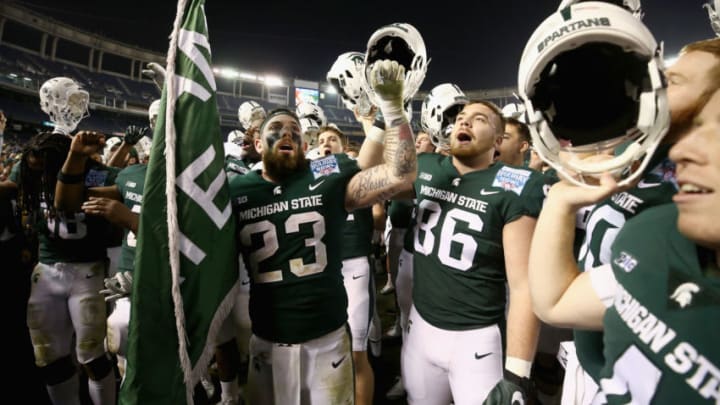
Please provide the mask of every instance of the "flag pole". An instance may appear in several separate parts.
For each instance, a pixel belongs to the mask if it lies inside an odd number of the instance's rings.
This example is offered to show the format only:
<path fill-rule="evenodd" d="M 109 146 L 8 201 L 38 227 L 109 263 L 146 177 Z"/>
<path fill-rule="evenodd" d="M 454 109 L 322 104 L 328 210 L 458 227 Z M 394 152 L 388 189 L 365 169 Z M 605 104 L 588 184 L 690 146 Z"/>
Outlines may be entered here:
<path fill-rule="evenodd" d="M 179 35 L 183 20 L 187 0 L 179 0 L 167 57 L 166 90 L 165 148 L 167 212 L 167 220 L 169 260 L 172 280 L 172 294 L 178 339 L 178 353 L 186 389 L 186 397 L 188 405 L 193 405 L 193 384 L 191 376 L 192 367 L 187 348 L 187 338 L 183 300 L 180 289 L 180 279 L 179 244 L 179 226 L 177 217 L 176 172 L 176 131 L 174 119 L 177 98 L 176 91 L 175 69 Z"/>

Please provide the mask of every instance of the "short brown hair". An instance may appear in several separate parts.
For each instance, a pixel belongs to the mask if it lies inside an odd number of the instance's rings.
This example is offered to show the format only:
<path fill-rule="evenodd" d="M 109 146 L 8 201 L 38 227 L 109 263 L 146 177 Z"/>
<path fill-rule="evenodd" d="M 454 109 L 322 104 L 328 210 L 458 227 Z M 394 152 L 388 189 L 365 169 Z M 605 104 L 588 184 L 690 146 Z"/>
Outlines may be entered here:
<path fill-rule="evenodd" d="M 332 132 L 336 134 L 340 139 L 343 146 L 344 148 L 347 144 L 347 139 L 343 132 L 338 128 L 337 127 L 328 125 L 329 126 L 324 126 L 320 127 L 317 134 L 319 135 L 325 132 Z"/>
<path fill-rule="evenodd" d="M 529 145 L 532 145 L 532 141 L 529 128 L 526 124 L 522 122 L 515 118 L 507 117 L 506 120 L 506 125 L 511 125 L 517 128 L 519 134 L 522 141 L 528 142 Z"/>

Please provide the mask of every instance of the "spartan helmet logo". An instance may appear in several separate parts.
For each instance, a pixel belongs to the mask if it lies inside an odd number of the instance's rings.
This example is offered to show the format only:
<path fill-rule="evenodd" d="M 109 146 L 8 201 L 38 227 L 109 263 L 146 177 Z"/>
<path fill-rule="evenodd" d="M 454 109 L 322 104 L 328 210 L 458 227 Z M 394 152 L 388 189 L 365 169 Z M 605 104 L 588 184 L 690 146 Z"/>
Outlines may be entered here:
<path fill-rule="evenodd" d="M 687 282 L 678 286 L 673 293 L 670 298 L 674 300 L 679 304 L 680 308 L 684 308 L 689 305 L 690 305 L 694 294 L 698 293 L 700 291 L 700 287 L 696 284 L 691 282 Z"/>

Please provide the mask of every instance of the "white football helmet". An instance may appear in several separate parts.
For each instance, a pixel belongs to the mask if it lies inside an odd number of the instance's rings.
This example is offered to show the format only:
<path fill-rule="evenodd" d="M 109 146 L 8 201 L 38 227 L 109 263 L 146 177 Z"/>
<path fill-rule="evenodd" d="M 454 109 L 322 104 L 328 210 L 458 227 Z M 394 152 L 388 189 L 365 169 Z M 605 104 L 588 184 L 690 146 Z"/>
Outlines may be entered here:
<path fill-rule="evenodd" d="M 247 131 L 250 127 L 254 125 L 259 127 L 260 123 L 265 119 L 267 113 L 263 106 L 254 101 L 250 100 L 242 103 L 238 109 L 238 117 L 240 125 Z"/>
<path fill-rule="evenodd" d="M 646 26 L 625 9 L 612 4 L 600 2 L 581 2 L 555 13 L 542 22 L 532 35 L 524 50 L 519 67 L 518 88 L 525 107 L 534 147 L 541 158 L 576 184 L 587 186 L 604 172 L 610 172 L 616 176 L 621 184 L 628 184 L 641 175 L 669 126 L 669 111 L 662 73 L 663 66 L 662 49 Z M 638 161 L 639 166 L 631 168 Z"/>
<path fill-rule="evenodd" d="M 597 0 L 613 4 L 624 8 L 632 13 L 635 18 L 642 19 L 644 14 L 642 10 L 641 4 L 641 0 Z M 558 8 L 558 12 L 559 11 L 572 5 L 581 2 L 588 0 L 562 0 Z"/>
<path fill-rule="evenodd" d="M 502 107 L 502 113 L 505 118 L 513 118 L 518 120 L 524 123 L 525 121 L 524 115 L 525 111 L 525 106 L 521 103 L 509 103 Z"/>
<path fill-rule="evenodd" d="M 310 101 L 304 101 L 299 103 L 296 107 L 296 115 L 301 119 L 308 118 L 316 121 L 319 126 L 327 126 L 327 119 L 325 114 L 322 108 L 318 105 Z"/>
<path fill-rule="evenodd" d="M 161 100 L 157 99 L 159 100 L 154 100 L 150 105 L 148 109 L 148 115 L 149 123 L 151 130 L 154 130 L 155 125 L 157 121 L 158 116 L 160 112 L 161 102 Z"/>
<path fill-rule="evenodd" d="M 238 130 L 234 130 L 230 132 L 229 132 L 227 136 L 227 141 L 230 142 L 234 143 L 240 146 L 241 145 L 243 144 L 245 135 L 242 131 Z"/>
<path fill-rule="evenodd" d="M 231 156 L 240 159 L 244 158 L 244 152 L 242 148 L 244 141 L 245 134 L 239 130 L 234 130 L 229 132 L 227 136 L 227 142 L 224 143 L 225 156 Z"/>
<path fill-rule="evenodd" d="M 138 140 L 134 147 L 138 155 L 138 159 L 139 163 L 146 163 L 149 158 L 152 147 L 152 142 L 151 138 L 147 136 L 144 136 Z"/>
<path fill-rule="evenodd" d="M 113 136 L 106 139 L 105 144 L 103 151 L 103 162 L 107 164 L 112 156 L 113 152 L 113 146 L 118 145 L 123 142 L 119 137 Z"/>
<path fill-rule="evenodd" d="M 702 6 L 707 9 L 711 25 L 712 28 L 718 37 L 720 37 L 720 0 L 712 0 Z"/>
<path fill-rule="evenodd" d="M 319 133 L 319 129 L 323 126 L 318 120 L 313 117 L 307 117 L 305 118 L 300 118 L 299 120 L 301 128 L 303 140 L 307 143 L 309 149 L 316 147 Z"/>
<path fill-rule="evenodd" d="M 429 62 L 427 58 L 424 40 L 418 30 L 413 26 L 407 23 L 394 23 L 380 28 L 373 33 L 368 42 L 364 62 L 364 73 L 362 77 L 362 85 L 370 100 L 373 105 L 378 105 L 378 100 L 370 84 L 370 72 L 375 61 L 388 59 L 396 61 L 405 68 L 405 78 L 403 92 L 404 101 L 410 101 L 420 87 L 425 77 Z"/>
<path fill-rule="evenodd" d="M 441 147 L 449 142 L 445 129 L 455 121 L 455 117 L 469 101 L 469 100 L 456 84 L 444 83 L 434 87 L 425 98 L 421 107 L 421 127 L 430 137 L 432 143 L 437 147 Z"/>
<path fill-rule="evenodd" d="M 308 149 L 308 150 L 305 154 L 306 159 L 311 160 L 315 160 L 325 156 L 320 153 L 320 149 L 316 147 L 311 148 L 313 149 Z"/>
<path fill-rule="evenodd" d="M 365 116 L 369 113 L 371 106 L 369 99 L 362 86 L 362 77 L 364 74 L 364 54 L 357 52 L 347 52 L 338 56 L 337 60 L 332 65 L 326 76 L 328 83 L 333 86 L 341 97 L 341 99 L 346 108 L 352 111 L 357 107 L 360 114 Z"/>
<path fill-rule="evenodd" d="M 81 120 L 89 115 L 88 107 L 89 105 L 89 93 L 83 89 L 80 84 L 69 78 L 65 77 L 56 77 L 46 81 L 41 87 L 39 91 L 41 110 L 48 114 L 55 127 L 55 132 L 61 133 L 67 135 L 74 131 Z"/>

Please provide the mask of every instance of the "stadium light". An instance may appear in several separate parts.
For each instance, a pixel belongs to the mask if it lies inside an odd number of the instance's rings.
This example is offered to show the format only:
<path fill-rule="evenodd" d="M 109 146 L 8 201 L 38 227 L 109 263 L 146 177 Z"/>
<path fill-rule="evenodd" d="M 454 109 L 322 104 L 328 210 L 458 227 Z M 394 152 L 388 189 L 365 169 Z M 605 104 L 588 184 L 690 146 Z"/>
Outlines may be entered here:
<path fill-rule="evenodd" d="M 285 86 L 284 82 L 279 77 L 273 76 L 265 76 L 264 79 L 265 84 L 270 87 L 283 86 Z"/>
<path fill-rule="evenodd" d="M 239 77 L 243 79 L 250 80 L 258 80 L 258 78 L 256 75 L 249 73 L 241 72 L 240 74 L 239 72 Z"/>

